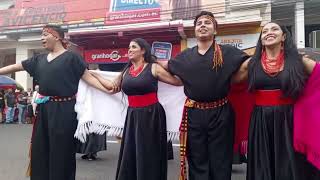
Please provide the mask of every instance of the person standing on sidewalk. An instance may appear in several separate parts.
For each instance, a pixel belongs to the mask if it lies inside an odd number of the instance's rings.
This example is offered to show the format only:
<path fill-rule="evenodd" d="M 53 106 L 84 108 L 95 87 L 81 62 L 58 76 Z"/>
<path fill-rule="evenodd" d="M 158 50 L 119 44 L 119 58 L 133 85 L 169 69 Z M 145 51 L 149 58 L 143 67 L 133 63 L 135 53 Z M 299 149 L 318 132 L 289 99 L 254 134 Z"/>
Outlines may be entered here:
<path fill-rule="evenodd" d="M 26 116 L 26 112 L 28 96 L 27 92 L 25 92 L 22 90 L 20 94 L 17 97 L 17 107 L 19 111 L 18 118 L 18 123 L 20 124 L 25 123 Z"/>
<path fill-rule="evenodd" d="M 5 104 L 4 91 L 2 90 L 0 90 L 0 123 L 1 123 L 5 122 L 5 118 L 3 116 L 3 112 L 5 108 Z"/>
<path fill-rule="evenodd" d="M 14 112 L 15 108 L 16 98 L 14 93 L 12 89 L 10 88 L 7 93 L 6 93 L 4 97 L 5 99 L 6 115 L 6 123 L 13 123 L 14 116 Z"/>

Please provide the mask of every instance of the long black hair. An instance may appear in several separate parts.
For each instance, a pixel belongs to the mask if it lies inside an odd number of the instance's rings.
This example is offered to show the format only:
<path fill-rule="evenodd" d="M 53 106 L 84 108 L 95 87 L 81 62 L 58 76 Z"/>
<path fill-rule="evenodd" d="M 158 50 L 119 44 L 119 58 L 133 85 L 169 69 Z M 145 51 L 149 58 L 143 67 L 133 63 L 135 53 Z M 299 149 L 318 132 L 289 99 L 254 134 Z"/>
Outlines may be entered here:
<path fill-rule="evenodd" d="M 134 38 L 136 39 L 132 39 L 131 42 L 134 42 L 138 44 L 141 49 L 141 50 L 145 50 L 144 57 L 144 61 L 148 63 L 152 63 L 156 62 L 156 58 L 155 56 L 151 54 L 151 47 L 149 43 L 145 40 L 142 38 Z M 123 69 L 121 73 L 119 79 L 120 77 L 120 87 L 122 84 L 123 76 L 124 74 L 131 65 L 132 67 L 132 63 L 130 59 Z"/>
<path fill-rule="evenodd" d="M 306 79 L 306 75 L 302 61 L 302 56 L 298 52 L 298 50 L 292 38 L 291 34 L 286 27 L 282 26 L 276 22 L 269 22 L 279 25 L 285 36 L 284 46 L 284 50 L 285 62 L 283 71 L 280 75 L 281 81 L 281 89 L 285 97 L 290 97 L 294 99 L 298 98 L 304 88 L 304 84 Z M 256 50 L 252 58 L 249 63 L 249 90 L 254 92 L 255 88 L 256 72 L 260 65 L 262 52 L 263 48 L 261 37 L 262 32 L 261 32 L 257 43 Z"/>

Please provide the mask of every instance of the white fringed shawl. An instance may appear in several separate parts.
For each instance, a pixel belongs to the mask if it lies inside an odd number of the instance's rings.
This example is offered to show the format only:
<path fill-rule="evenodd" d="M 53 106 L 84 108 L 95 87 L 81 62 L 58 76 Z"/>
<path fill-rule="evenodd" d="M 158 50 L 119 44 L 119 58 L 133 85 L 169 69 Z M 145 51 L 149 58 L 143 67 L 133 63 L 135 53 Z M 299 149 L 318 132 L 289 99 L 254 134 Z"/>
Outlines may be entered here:
<path fill-rule="evenodd" d="M 113 95 L 107 94 L 87 85 L 84 81 L 80 80 L 75 108 L 76 113 L 77 111 L 78 126 L 74 136 L 82 142 L 86 142 L 86 136 L 91 133 L 103 134 L 107 131 L 107 136 L 121 136 L 124 126 L 128 103 L 127 100 L 127 96 L 121 92 Z M 159 82 L 158 87 L 158 98 L 165 110 L 167 123 L 168 140 L 179 139 L 179 128 L 182 117 L 182 112 L 184 104 L 186 98 L 183 91 L 183 87 L 178 87 Z M 102 71 L 95 71 L 107 79 L 113 79 L 119 75 L 119 73 Z"/>

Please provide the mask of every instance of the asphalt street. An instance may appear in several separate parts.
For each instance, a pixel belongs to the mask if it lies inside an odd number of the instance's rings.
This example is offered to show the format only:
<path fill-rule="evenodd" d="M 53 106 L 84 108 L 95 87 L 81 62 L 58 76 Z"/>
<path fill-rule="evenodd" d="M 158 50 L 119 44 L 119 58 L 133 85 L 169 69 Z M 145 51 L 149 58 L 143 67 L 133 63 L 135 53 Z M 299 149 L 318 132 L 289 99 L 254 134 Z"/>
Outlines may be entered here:
<path fill-rule="evenodd" d="M 31 125 L 19 124 L 0 124 L 0 180 L 26 180 L 25 174 L 28 162 L 28 153 L 31 131 Z M 108 138 L 108 150 L 98 154 L 98 159 L 94 161 L 81 160 L 81 155 L 77 154 L 77 171 L 76 180 L 114 180 L 120 145 L 114 138 Z M 178 148 L 176 145 L 173 150 L 175 159 L 168 161 L 168 180 L 178 180 L 179 161 L 178 160 Z M 233 168 L 232 180 L 245 180 L 245 165 L 234 165 Z"/>

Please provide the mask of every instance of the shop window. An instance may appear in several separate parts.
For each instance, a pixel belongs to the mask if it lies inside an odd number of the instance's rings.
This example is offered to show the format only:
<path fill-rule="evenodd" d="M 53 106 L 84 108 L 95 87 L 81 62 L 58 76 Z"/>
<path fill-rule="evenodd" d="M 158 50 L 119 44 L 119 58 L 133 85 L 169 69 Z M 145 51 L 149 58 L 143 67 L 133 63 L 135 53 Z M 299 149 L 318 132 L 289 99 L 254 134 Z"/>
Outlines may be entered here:
<path fill-rule="evenodd" d="M 309 45 L 310 43 L 310 47 L 315 48 L 320 48 L 320 30 L 315 30 L 317 31 L 314 31 L 309 34 L 309 38 L 310 42 Z"/>

